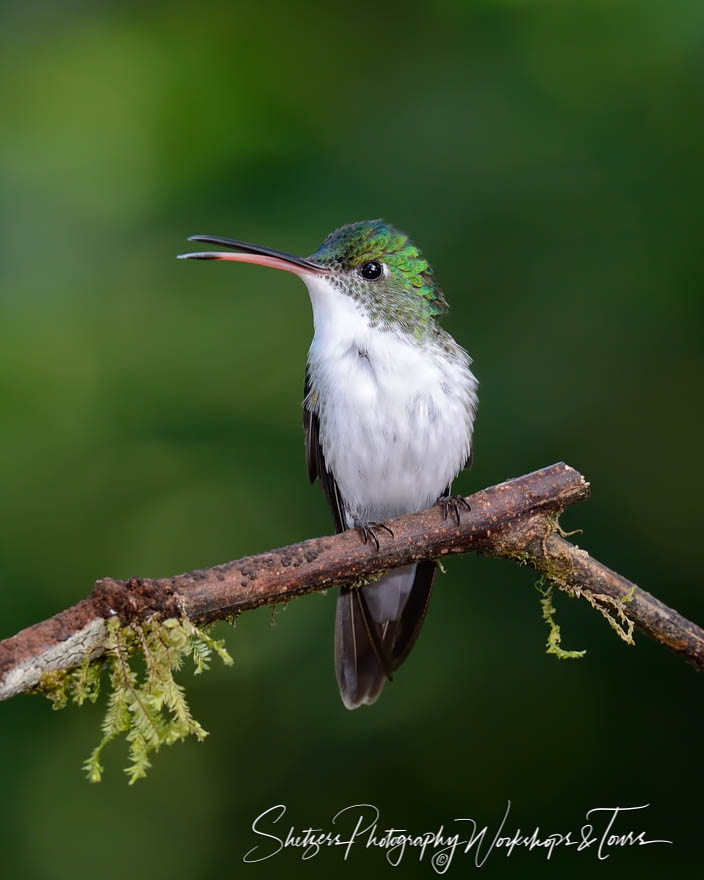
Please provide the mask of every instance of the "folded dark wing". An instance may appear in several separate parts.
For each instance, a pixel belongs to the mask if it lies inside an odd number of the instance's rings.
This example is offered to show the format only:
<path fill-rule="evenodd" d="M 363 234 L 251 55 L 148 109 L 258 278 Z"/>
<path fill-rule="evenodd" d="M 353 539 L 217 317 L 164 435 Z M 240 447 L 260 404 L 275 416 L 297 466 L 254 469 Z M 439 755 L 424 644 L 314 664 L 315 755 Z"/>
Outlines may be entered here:
<path fill-rule="evenodd" d="M 303 408 L 303 425 L 305 434 L 306 450 L 306 463 L 309 482 L 314 483 L 316 479 L 320 480 L 325 496 L 332 512 L 337 533 L 346 530 L 344 512 L 344 505 L 336 481 L 327 468 L 319 438 L 319 420 L 315 408 L 315 396 L 317 392 L 311 387 L 308 369 L 306 369 Z"/>

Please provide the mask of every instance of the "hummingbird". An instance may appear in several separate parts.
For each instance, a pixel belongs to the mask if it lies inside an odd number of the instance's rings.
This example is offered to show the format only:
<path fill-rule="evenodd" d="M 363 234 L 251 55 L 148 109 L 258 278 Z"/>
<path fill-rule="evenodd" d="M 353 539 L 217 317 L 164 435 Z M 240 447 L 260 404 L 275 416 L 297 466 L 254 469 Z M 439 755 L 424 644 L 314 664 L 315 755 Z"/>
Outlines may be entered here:
<path fill-rule="evenodd" d="M 314 332 L 305 370 L 303 417 L 307 471 L 310 482 L 320 481 L 338 532 L 357 528 L 364 543 L 378 548 L 384 532 L 392 533 L 385 521 L 439 503 L 446 519 L 450 511 L 459 524 L 464 499 L 451 495 L 451 483 L 463 468 L 471 466 L 478 383 L 471 370 L 471 357 L 438 322 L 449 308 L 431 266 L 407 235 L 379 219 L 347 224 L 328 235 L 316 252 L 304 258 L 253 244 L 209 235 L 195 235 L 188 239 L 230 249 L 183 254 L 178 258 L 243 262 L 276 268 L 298 275 L 306 284 L 312 305 Z M 431 595 L 436 566 L 433 560 L 398 567 L 363 585 L 341 587 L 337 598 L 335 632 L 335 670 L 342 701 L 349 710 L 375 702 L 384 686 L 407 657 L 420 632 Z"/>

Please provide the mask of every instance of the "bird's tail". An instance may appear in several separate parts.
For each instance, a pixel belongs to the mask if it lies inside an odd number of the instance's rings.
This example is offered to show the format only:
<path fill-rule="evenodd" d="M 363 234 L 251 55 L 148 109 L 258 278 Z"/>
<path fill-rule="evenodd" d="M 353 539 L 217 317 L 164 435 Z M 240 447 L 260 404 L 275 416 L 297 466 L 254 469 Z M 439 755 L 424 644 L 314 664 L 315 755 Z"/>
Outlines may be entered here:
<path fill-rule="evenodd" d="M 422 562 L 392 570 L 377 581 L 360 588 L 343 587 L 338 595 L 335 634 L 335 662 L 337 679 L 343 702 L 348 709 L 375 702 L 386 683 L 408 655 L 420 632 L 430 598 L 436 569 L 435 562 Z"/>

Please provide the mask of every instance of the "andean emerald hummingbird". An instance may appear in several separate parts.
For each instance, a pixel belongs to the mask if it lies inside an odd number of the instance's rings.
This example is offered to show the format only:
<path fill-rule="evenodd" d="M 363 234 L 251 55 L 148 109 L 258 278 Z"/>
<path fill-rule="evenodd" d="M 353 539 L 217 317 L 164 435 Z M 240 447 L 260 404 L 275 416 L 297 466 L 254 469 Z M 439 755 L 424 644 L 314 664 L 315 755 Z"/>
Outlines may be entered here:
<path fill-rule="evenodd" d="M 471 357 L 438 323 L 448 306 L 429 264 L 407 236 L 380 220 L 351 223 L 330 234 L 316 252 L 306 259 L 231 239 L 200 235 L 188 239 L 233 248 L 232 252 L 203 252 L 181 255 L 186 259 L 229 260 L 274 267 L 299 275 L 307 286 L 313 309 L 314 335 L 307 359 L 303 411 L 308 476 L 311 482 L 319 479 L 333 514 L 337 531 L 354 528 L 377 546 L 386 520 L 442 502 L 445 517 L 451 508 L 458 521 L 460 500 L 451 496 L 451 482 L 471 460 L 478 384 L 470 369 Z M 435 562 L 421 562 L 397 568 L 361 587 L 342 587 L 338 596 L 335 631 L 335 667 L 342 700 L 348 709 L 375 702 L 387 680 L 406 658 L 420 632 L 430 597 L 436 568 Z"/>

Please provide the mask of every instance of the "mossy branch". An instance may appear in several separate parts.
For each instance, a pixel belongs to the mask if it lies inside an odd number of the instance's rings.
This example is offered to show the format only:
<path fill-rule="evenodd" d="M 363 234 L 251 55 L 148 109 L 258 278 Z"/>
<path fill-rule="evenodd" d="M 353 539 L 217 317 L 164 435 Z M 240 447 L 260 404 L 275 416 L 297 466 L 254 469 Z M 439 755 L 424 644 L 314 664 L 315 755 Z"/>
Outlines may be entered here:
<path fill-rule="evenodd" d="M 467 498 L 472 512 L 462 512 L 460 523 L 443 518 L 439 505 L 390 522 L 395 537 L 384 536 L 379 552 L 361 543 L 355 531 L 307 541 L 255 556 L 168 578 L 103 579 L 97 582 L 90 597 L 53 617 L 0 642 L 0 700 L 32 689 L 52 671 L 80 668 L 87 654 L 94 658 L 104 655 L 110 639 L 105 622 L 117 616 L 123 625 L 147 621 L 158 613 L 160 620 L 189 618 L 196 625 L 233 616 L 265 604 L 280 604 L 304 594 L 373 577 L 377 572 L 416 561 L 472 552 L 502 557 L 530 565 L 552 584 L 574 595 L 582 595 L 604 614 L 611 602 L 611 617 L 628 631 L 631 624 L 673 651 L 698 668 L 704 669 L 704 631 L 565 539 L 555 519 L 566 506 L 589 497 L 589 483 L 573 468 L 560 463 L 481 491 Z"/>
<path fill-rule="evenodd" d="M 172 674 L 189 655 L 198 673 L 207 667 L 211 652 L 230 660 L 222 645 L 210 638 L 201 626 L 267 604 L 280 604 L 307 593 L 374 578 L 381 571 L 412 562 L 471 552 L 506 558 L 533 567 L 549 585 L 586 599 L 630 645 L 634 627 L 660 642 L 699 669 L 704 669 L 704 633 L 699 627 L 567 541 L 556 520 L 566 506 L 589 497 L 589 484 L 571 466 L 561 463 L 480 491 L 467 499 L 472 511 L 462 513 L 459 523 L 443 517 L 439 505 L 389 522 L 394 537 L 385 536 L 378 551 L 362 544 L 355 530 L 309 541 L 210 568 L 168 578 L 103 579 L 97 582 L 90 596 L 64 611 L 0 643 L 0 699 L 38 689 L 48 693 L 59 707 L 70 697 L 78 703 L 96 699 L 100 673 L 95 663 L 107 662 L 113 690 L 103 726 L 103 739 L 85 766 L 92 779 L 100 778 L 100 754 L 107 742 L 124 732 L 130 744 L 130 780 L 142 777 L 148 766 L 148 755 L 161 745 L 192 734 L 201 739 L 206 733 L 191 716 Z M 543 615 L 550 626 L 549 651 L 561 657 L 579 654 L 562 650 L 549 591 L 543 598 Z M 146 674 L 140 683 L 129 663 L 129 654 L 136 650 L 145 656 Z"/>

